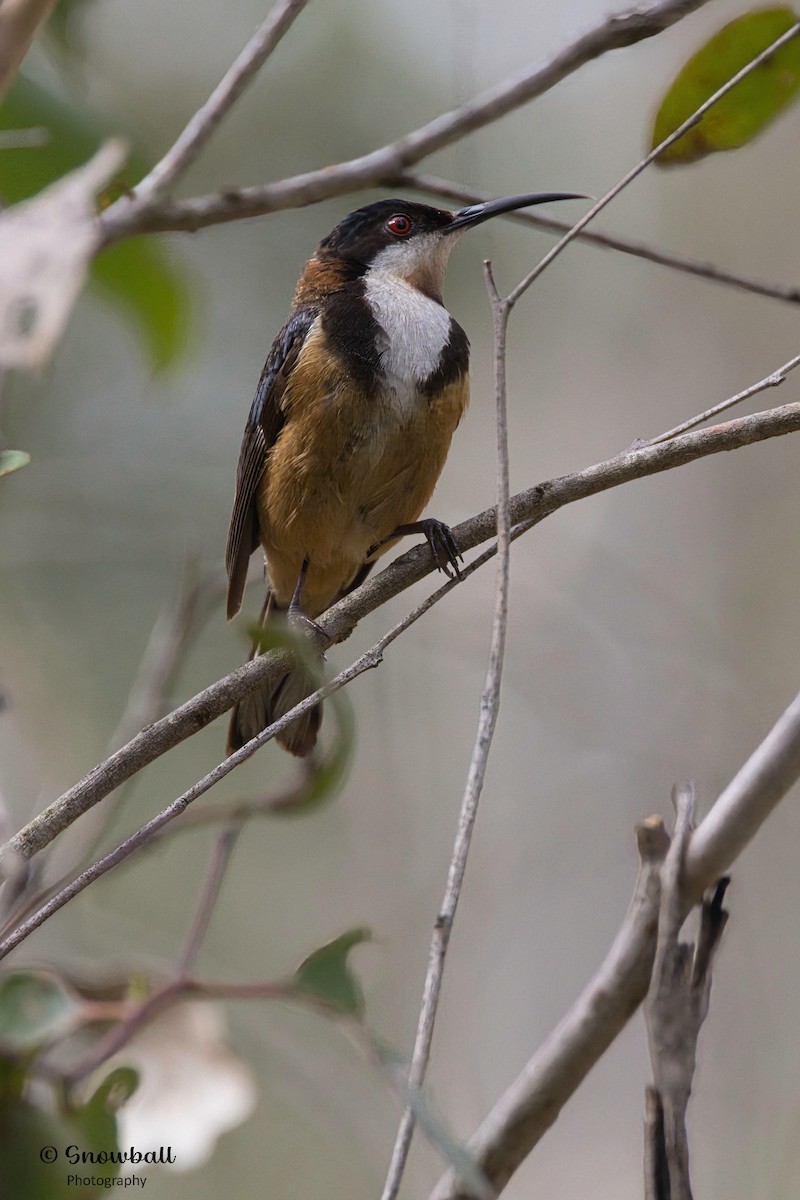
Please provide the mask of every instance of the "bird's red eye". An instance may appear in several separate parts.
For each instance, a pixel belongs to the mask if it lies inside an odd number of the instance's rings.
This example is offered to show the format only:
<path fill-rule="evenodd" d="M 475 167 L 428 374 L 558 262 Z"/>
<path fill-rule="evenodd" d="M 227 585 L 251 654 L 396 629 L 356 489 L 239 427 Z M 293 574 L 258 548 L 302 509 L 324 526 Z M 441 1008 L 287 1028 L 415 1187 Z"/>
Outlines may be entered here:
<path fill-rule="evenodd" d="M 386 223 L 386 228 L 388 232 L 398 237 L 407 237 L 412 231 L 413 226 L 410 218 L 404 214 L 395 214 Z"/>

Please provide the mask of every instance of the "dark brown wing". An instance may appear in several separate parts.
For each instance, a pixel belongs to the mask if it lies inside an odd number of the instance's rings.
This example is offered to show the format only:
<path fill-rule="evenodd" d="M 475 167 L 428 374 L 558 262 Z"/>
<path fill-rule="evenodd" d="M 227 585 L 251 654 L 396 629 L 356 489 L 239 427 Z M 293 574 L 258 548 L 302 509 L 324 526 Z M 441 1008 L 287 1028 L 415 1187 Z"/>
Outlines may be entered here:
<path fill-rule="evenodd" d="M 256 500 L 258 487 L 267 466 L 269 452 L 281 431 L 286 417 L 280 405 L 286 384 L 317 313 L 316 308 L 303 308 L 292 316 L 275 339 L 262 372 L 244 432 L 237 471 L 236 490 L 226 549 L 226 568 L 228 575 L 227 615 L 229 620 L 240 610 L 249 560 L 260 541 Z"/>

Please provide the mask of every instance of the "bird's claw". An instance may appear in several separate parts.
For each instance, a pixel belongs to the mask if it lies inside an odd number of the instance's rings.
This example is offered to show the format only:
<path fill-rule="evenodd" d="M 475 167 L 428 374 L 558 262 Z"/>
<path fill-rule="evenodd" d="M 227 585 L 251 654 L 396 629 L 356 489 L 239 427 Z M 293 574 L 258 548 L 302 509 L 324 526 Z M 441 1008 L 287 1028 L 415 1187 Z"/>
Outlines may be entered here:
<path fill-rule="evenodd" d="M 450 578 L 462 578 L 458 560 L 465 560 L 452 530 L 447 524 L 436 519 L 429 518 L 419 522 L 420 530 L 426 538 L 436 567 Z"/>
<path fill-rule="evenodd" d="M 325 632 L 317 622 L 305 614 L 300 606 L 290 605 L 287 614 L 288 623 L 294 631 L 309 636 L 313 639 L 326 636 Z"/>

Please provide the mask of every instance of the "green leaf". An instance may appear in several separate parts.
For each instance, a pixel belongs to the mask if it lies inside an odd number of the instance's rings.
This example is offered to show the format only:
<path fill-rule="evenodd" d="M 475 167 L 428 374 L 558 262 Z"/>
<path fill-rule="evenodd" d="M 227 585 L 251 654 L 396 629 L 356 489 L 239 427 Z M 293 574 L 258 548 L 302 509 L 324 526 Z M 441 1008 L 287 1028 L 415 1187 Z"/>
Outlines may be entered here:
<path fill-rule="evenodd" d="M 0 476 L 6 475 L 16 471 L 30 463 L 31 457 L 29 453 L 19 450 L 0 450 Z"/>
<path fill-rule="evenodd" d="M 24 1101 L 19 1101 L 7 1108 L 0 1109 L 0 1177 L 3 1200 L 86 1200 L 99 1194 L 102 1184 L 95 1188 L 71 1187 L 67 1182 L 68 1168 L 63 1156 L 63 1148 L 75 1141 L 75 1130 L 64 1122 Z M 48 1158 L 55 1151 L 56 1158 Z"/>
<path fill-rule="evenodd" d="M 364 1002 L 362 989 L 357 979 L 350 969 L 347 961 L 350 949 L 371 939 L 371 932 L 363 927 L 348 931 L 310 954 L 301 964 L 290 981 L 290 988 L 295 992 L 321 1002 L 339 1012 L 358 1017 L 363 1016 Z"/>
<path fill-rule="evenodd" d="M 13 1054 L 30 1052 L 67 1030 L 73 1025 L 80 1012 L 81 1002 L 56 976 L 40 972 L 19 972 L 5 977 L 0 983 L 0 1047 Z"/>
<path fill-rule="evenodd" d="M 109 1152 L 119 1150 L 116 1114 L 138 1087 L 139 1077 L 135 1069 L 120 1067 L 113 1070 L 102 1082 L 84 1107 L 73 1111 L 72 1116 L 86 1143 L 86 1148 Z M 111 1178 L 120 1172 L 118 1164 L 111 1172 Z M 106 1164 L 107 1169 L 112 1165 Z"/>
<path fill-rule="evenodd" d="M 134 324 L 147 349 L 152 367 L 156 370 L 163 369 L 176 360 L 188 346 L 190 298 L 188 283 L 157 239 L 140 237 L 119 243 L 105 249 L 93 262 L 90 269 L 91 280 Z"/>
<path fill-rule="evenodd" d="M 661 165 L 690 163 L 716 151 L 736 148 L 753 139 L 795 99 L 800 89 L 800 38 L 794 38 L 753 71 L 710 108 L 700 121 L 655 159 Z M 791 27 L 798 20 L 790 8 L 781 7 L 748 12 L 723 27 L 682 68 L 661 103 L 655 119 L 651 144 L 653 149 L 684 122 L 718 89 Z"/>
<path fill-rule="evenodd" d="M 16 1058 L 6 1057 L 0 1054 L 0 1123 L 2 1119 L 2 1110 L 19 1102 L 24 1090 L 27 1079 L 27 1065 L 22 1063 Z"/>
<path fill-rule="evenodd" d="M 0 1178 L 3 1200 L 89 1200 L 108 1191 L 103 1182 L 119 1176 L 121 1163 L 109 1161 L 119 1150 L 116 1113 L 137 1086 L 138 1078 L 135 1072 L 125 1067 L 111 1071 L 85 1106 L 55 1115 L 11 1094 L 6 1104 L 0 1092 Z M 65 1147 L 100 1156 L 106 1161 L 71 1164 L 65 1157 Z M 82 1182 L 75 1183 L 76 1174 Z"/>
<path fill-rule="evenodd" d="M 42 145 L 4 150 L 0 158 L 0 195 L 8 205 L 30 197 L 91 157 L 108 134 L 108 130 L 97 126 L 84 114 L 57 99 L 52 93 L 22 76 L 18 76 L 0 107 L 0 129 L 5 131 L 35 128 L 46 130 L 49 137 Z"/>
<path fill-rule="evenodd" d="M 144 343 L 154 370 L 175 362 L 187 345 L 191 311 L 189 285 L 186 277 L 155 238 L 136 237 L 107 249 L 90 264 L 90 281 L 133 322 Z M 48 138 L 44 145 L 5 149 L 0 154 L 0 197 L 9 205 L 28 198 L 90 158 L 110 131 L 83 111 L 76 110 L 27 78 L 18 77 L 0 109 L 0 131 L 36 128 L 47 130 Z M 125 175 L 110 190 L 109 201 L 146 172 L 144 159 L 134 151 L 129 155 Z"/>

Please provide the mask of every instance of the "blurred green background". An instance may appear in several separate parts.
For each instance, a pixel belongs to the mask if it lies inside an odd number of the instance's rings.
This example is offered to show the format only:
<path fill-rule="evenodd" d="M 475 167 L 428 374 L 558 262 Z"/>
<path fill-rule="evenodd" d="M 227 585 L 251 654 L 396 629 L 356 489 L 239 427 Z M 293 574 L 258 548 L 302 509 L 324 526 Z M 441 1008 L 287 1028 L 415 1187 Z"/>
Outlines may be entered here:
<path fill-rule="evenodd" d="M 788 437 L 701 462 L 567 508 L 513 547 L 511 629 L 501 717 L 447 972 L 430 1080 L 432 1102 L 458 1136 L 468 1136 L 597 966 L 624 913 L 636 874 L 633 823 L 654 811 L 669 816 L 672 783 L 692 777 L 708 806 L 798 688 L 797 444 Z M 9 703 L 0 720 L 0 790 L 20 824 L 103 757 L 150 631 L 189 558 L 221 568 L 241 431 L 265 354 L 284 317 L 299 270 L 321 235 L 374 192 L 161 241 L 191 292 L 191 331 L 179 361 L 157 373 L 145 344 L 105 299 L 84 295 L 51 367 L 40 380 L 7 379 L 2 420 L 8 444 L 30 450 L 32 462 L 0 487 L 0 686 Z M 240 842 L 197 971 L 233 981 L 281 975 L 329 936 L 368 923 L 377 941 L 355 952 L 371 1027 L 406 1054 L 412 1043 L 431 927 L 442 893 L 485 669 L 494 582 L 491 567 L 456 590 L 350 689 L 358 729 L 353 770 L 336 802 L 307 818 L 255 821 Z M 607 457 L 746 387 L 797 353 L 797 314 L 789 307 L 588 247 L 572 246 L 514 312 L 510 352 L 512 484 L 515 490 Z M 611 6 L 603 0 L 540 2 L 334 0 L 309 7 L 180 187 L 185 196 L 274 179 L 372 149 L 558 48 Z M 689 1112 L 696 1194 L 793 1198 L 800 1190 L 800 1043 L 796 1030 L 799 815 L 787 801 L 736 867 L 727 929 Z M 147 1172 L 151 1199 L 276 1196 L 360 1200 L 379 1195 L 398 1119 L 397 1099 L 338 1029 L 311 1013 L 256 1003 L 229 1007 L 233 1043 L 257 1073 L 261 1099 L 253 1119 L 223 1138 L 208 1165 L 190 1174 Z M 539 101 L 433 158 L 424 167 L 498 195 L 537 189 L 602 193 L 643 154 L 656 104 L 689 53 L 743 6 L 720 0 L 661 36 L 587 66 Z M 84 7 L 81 58 L 64 69 L 40 46 L 28 58 L 31 75 L 126 136 L 153 162 L 207 95 L 266 12 L 258 3 L 171 5 L 100 0 Z M 682 170 L 645 173 L 604 216 L 604 227 L 765 279 L 797 282 L 797 118 L 791 114 L 750 147 Z M 136 967 L 169 974 L 194 910 L 212 836 L 208 830 L 173 839 L 96 884 L 17 951 L 14 964 L 54 962 L 97 975 Z M 644 1030 L 638 1017 L 596 1069 L 505 1195 L 615 1199 L 640 1196 L 643 1087 L 649 1076 Z M 430 510 L 452 524 L 492 503 L 495 472 L 489 311 L 479 264 L 490 256 L 499 283 L 510 287 L 552 241 L 498 219 L 465 238 L 450 267 L 445 298 L 473 341 L 473 398 Z M 113 828 L 118 837 L 148 818 L 223 757 L 222 721 L 147 770 Z M 193 646 L 171 697 L 177 703 L 233 668 L 247 652 L 242 620 L 228 627 L 220 605 Z M 208 801 L 270 794 L 294 778 L 290 758 L 271 746 L 221 784 Z M 329 660 L 343 667 L 431 588 L 430 580 L 371 617 Z M 405 1194 L 424 1196 L 441 1171 L 437 1154 L 417 1138 Z M 254 616 L 262 599 L 254 586 L 246 604 Z M 777 399 L 798 398 L 793 376 Z"/>

